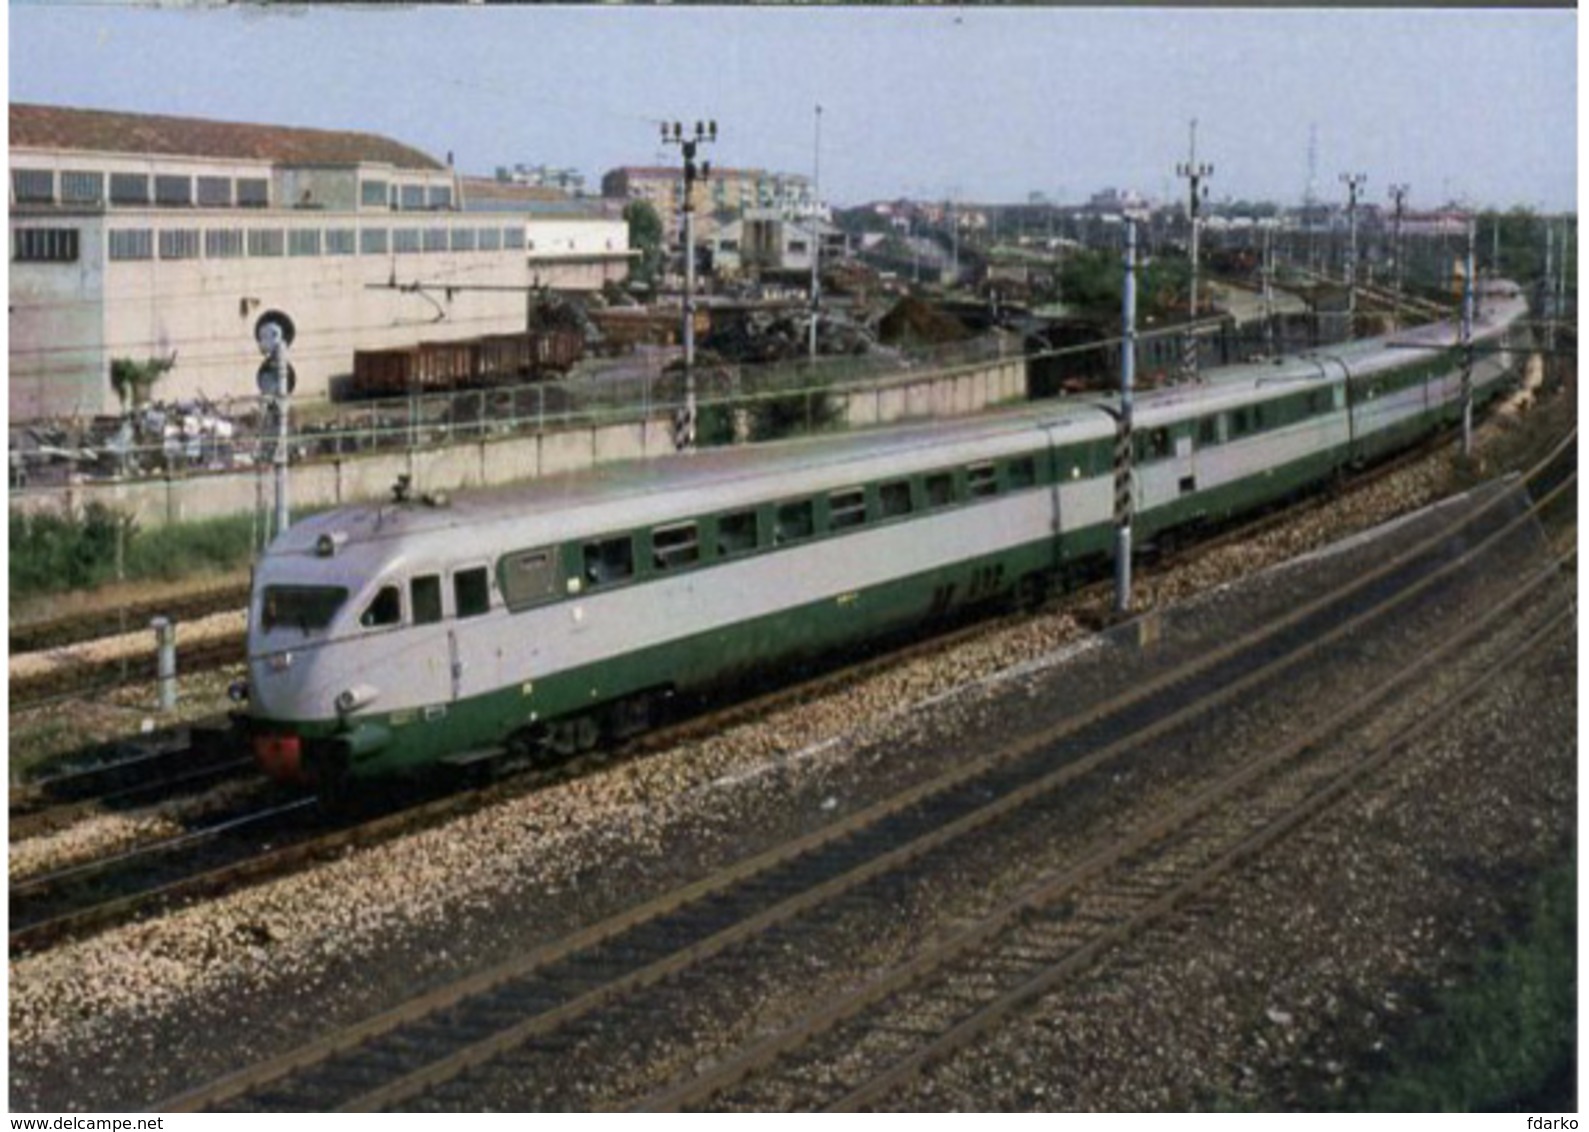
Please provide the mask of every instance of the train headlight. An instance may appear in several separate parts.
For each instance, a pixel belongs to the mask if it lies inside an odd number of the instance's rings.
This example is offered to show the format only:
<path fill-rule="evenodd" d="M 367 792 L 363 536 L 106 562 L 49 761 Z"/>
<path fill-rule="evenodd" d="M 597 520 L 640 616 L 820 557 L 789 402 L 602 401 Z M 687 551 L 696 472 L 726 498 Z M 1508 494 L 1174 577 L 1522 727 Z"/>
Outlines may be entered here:
<path fill-rule="evenodd" d="M 337 711 L 341 714 L 349 714 L 366 706 L 375 700 L 380 693 L 373 686 L 361 684 L 346 689 L 337 695 L 334 702 Z"/>

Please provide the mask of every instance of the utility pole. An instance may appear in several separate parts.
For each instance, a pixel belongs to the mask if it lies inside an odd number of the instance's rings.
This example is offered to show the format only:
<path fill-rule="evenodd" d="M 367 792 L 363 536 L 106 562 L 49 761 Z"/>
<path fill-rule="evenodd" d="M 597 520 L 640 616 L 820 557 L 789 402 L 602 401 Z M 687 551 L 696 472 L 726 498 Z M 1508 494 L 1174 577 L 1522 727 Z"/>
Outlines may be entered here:
<path fill-rule="evenodd" d="M 1114 460 L 1115 512 L 1115 612 L 1122 615 L 1130 609 L 1133 500 L 1132 489 L 1133 469 L 1132 434 L 1133 394 L 1136 340 L 1136 221 L 1128 217 L 1126 223 L 1126 241 L 1122 314 L 1121 395 Z"/>
<path fill-rule="evenodd" d="M 1190 141 L 1188 162 L 1177 163 L 1176 174 L 1189 182 L 1190 255 L 1191 267 L 1189 306 L 1189 321 L 1195 325 L 1198 315 L 1199 239 L 1200 231 L 1199 208 L 1200 199 L 1206 198 L 1208 190 L 1202 182 L 1214 174 L 1213 164 L 1199 164 L 1196 159 L 1196 140 L 1197 118 L 1190 120 Z M 1185 380 L 1197 379 L 1199 369 L 1195 331 L 1189 331 L 1183 350 L 1182 375 Z"/>
<path fill-rule="evenodd" d="M 256 320 L 254 331 L 256 343 L 265 359 L 256 376 L 256 384 L 266 408 L 265 418 L 276 425 L 276 442 L 273 459 L 275 494 L 274 529 L 265 531 L 265 545 L 285 531 L 290 523 L 289 480 L 289 399 L 295 384 L 295 374 L 289 360 L 288 349 L 295 337 L 295 327 L 291 318 L 282 312 L 269 309 Z"/>
<path fill-rule="evenodd" d="M 821 244 L 820 222 L 820 148 L 822 107 L 818 103 L 815 108 L 815 128 L 812 219 L 811 318 L 809 340 L 809 352 L 812 365 L 816 362 L 818 351 L 818 324 L 820 297 L 820 268 L 819 264 Z"/>
<path fill-rule="evenodd" d="M 694 368 L 695 280 L 694 212 L 693 191 L 696 180 L 710 179 L 710 162 L 703 162 L 698 171 L 695 161 L 697 147 L 704 142 L 715 142 L 717 138 L 717 123 L 713 120 L 708 124 L 696 121 L 694 135 L 687 135 L 678 121 L 672 123 L 671 136 L 666 121 L 661 125 L 662 143 L 680 146 L 683 158 L 684 186 L 683 211 L 683 240 L 686 272 L 683 333 L 684 351 L 684 406 L 675 412 L 674 443 L 676 451 L 694 451 L 696 446 L 696 394 Z"/>
<path fill-rule="evenodd" d="M 1355 174 L 1342 173 L 1339 180 L 1348 187 L 1349 246 L 1346 268 L 1348 295 L 1348 320 L 1349 324 L 1348 339 L 1355 338 L 1357 243 L 1357 231 L 1356 210 L 1359 190 L 1366 182 L 1366 174 L 1359 173 Z"/>
<path fill-rule="evenodd" d="M 1272 357 L 1276 355 L 1275 342 L 1273 287 L 1273 228 L 1266 223 L 1263 228 L 1262 257 L 1261 261 L 1262 299 L 1264 315 L 1265 350 L 1266 355 Z"/>
<path fill-rule="evenodd" d="M 1475 262 L 1476 221 L 1471 215 L 1468 220 L 1466 265 L 1461 328 L 1461 333 L 1464 356 L 1461 385 L 1462 400 L 1463 456 L 1470 457 L 1472 453 L 1473 405 L 1472 379 L 1474 356 L 1473 331 L 1476 284 L 1474 277 Z"/>
<path fill-rule="evenodd" d="M 1393 250 L 1395 261 L 1393 322 L 1398 328 L 1400 323 L 1400 308 L 1404 279 L 1402 228 L 1405 200 L 1410 189 L 1409 184 L 1394 184 L 1389 187 L 1389 194 L 1394 203 Z"/>

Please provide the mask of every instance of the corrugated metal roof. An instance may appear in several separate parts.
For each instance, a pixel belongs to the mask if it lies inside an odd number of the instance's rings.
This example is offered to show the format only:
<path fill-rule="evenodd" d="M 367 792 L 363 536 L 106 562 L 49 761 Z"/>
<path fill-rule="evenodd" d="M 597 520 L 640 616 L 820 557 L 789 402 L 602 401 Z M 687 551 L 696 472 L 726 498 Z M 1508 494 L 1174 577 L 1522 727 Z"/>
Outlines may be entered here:
<path fill-rule="evenodd" d="M 375 134 L 215 121 L 204 119 L 12 103 L 9 115 L 11 148 L 35 148 L 241 160 L 260 160 L 289 165 L 349 165 L 364 162 L 383 163 L 406 169 L 439 170 L 446 166 L 419 150 Z"/>

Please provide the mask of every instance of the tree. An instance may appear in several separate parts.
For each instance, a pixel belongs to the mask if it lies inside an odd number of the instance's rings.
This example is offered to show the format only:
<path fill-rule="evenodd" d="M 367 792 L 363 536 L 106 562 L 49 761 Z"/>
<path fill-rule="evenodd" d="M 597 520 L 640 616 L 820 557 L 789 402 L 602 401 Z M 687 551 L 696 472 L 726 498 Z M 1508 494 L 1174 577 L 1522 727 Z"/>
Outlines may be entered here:
<path fill-rule="evenodd" d="M 631 248 L 638 250 L 641 254 L 630 271 L 630 284 L 648 289 L 655 287 L 665 261 L 664 236 L 662 222 L 655 209 L 649 202 L 638 200 L 630 202 L 625 208 L 623 215 L 629 226 L 629 241 Z"/>
<path fill-rule="evenodd" d="M 110 381 L 124 411 L 136 408 L 148 401 L 151 388 L 155 382 L 175 365 L 175 354 L 166 359 L 152 358 L 139 362 L 126 358 L 113 359 L 110 368 Z"/>

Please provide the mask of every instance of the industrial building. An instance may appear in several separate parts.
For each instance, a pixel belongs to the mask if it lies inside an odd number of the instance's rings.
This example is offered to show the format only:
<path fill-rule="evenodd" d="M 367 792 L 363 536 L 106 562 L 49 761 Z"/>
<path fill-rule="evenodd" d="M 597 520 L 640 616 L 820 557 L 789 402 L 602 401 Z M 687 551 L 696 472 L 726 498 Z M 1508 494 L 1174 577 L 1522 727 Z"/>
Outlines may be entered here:
<path fill-rule="evenodd" d="M 13 103 L 9 112 L 11 146 L 10 409 L 12 420 L 107 414 L 122 408 L 108 378 L 113 360 L 175 360 L 153 392 L 158 400 L 250 396 L 260 362 L 252 327 L 266 309 L 287 312 L 298 327 L 292 353 L 300 397 L 327 397 L 351 371 L 354 351 L 522 330 L 534 288 L 598 286 L 628 262 L 627 229 L 621 220 L 538 215 L 516 208 L 475 210 L 452 166 L 407 145 L 377 135 Z"/>

